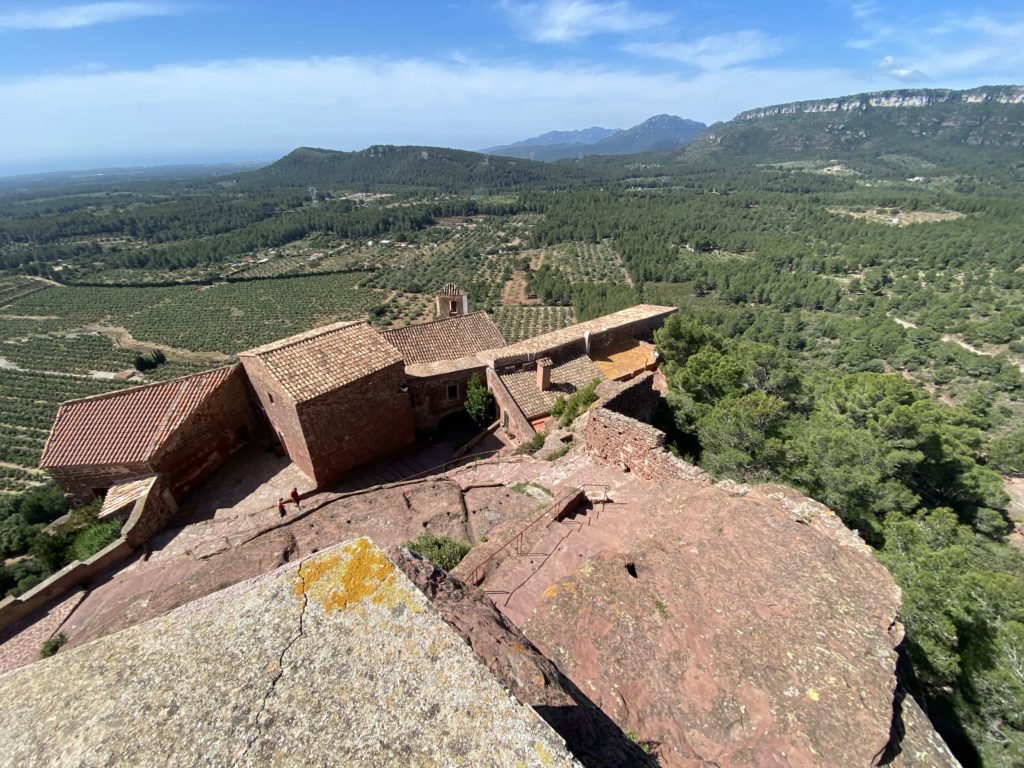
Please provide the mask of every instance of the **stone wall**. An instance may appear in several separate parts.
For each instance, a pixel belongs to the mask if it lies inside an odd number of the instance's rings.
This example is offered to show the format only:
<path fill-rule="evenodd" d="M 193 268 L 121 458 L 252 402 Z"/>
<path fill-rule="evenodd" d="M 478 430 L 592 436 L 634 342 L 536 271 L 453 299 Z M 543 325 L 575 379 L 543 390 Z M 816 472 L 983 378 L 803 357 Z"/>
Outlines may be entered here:
<path fill-rule="evenodd" d="M 155 535 L 163 531 L 174 519 L 179 510 L 173 494 L 162 476 L 158 476 L 148 493 L 136 500 L 131 512 L 121 532 L 122 536 L 131 547 L 136 548 L 141 546 Z"/>
<path fill-rule="evenodd" d="M 108 568 L 121 562 L 130 556 L 134 550 L 143 545 L 153 536 L 164 530 L 177 514 L 178 508 L 166 479 L 158 475 L 147 493 L 136 500 L 117 540 L 84 561 L 74 561 L 19 597 L 6 599 L 0 602 L 0 632 L 74 588 L 80 586 Z"/>
<path fill-rule="evenodd" d="M 445 416 L 463 410 L 469 381 L 472 375 L 476 374 L 482 384 L 486 381 L 486 366 L 481 366 L 454 371 L 427 377 L 410 376 L 408 380 L 409 392 L 412 403 L 416 430 L 428 430 L 436 428 L 440 420 Z M 455 386 L 457 391 L 455 399 L 449 399 L 449 386 Z"/>
<path fill-rule="evenodd" d="M 246 356 L 241 358 L 251 389 L 259 403 L 260 407 L 274 437 L 280 441 L 285 451 L 293 462 L 310 478 L 314 477 L 313 463 L 308 451 L 296 405 L 267 368 L 260 358 Z"/>
<path fill-rule="evenodd" d="M 100 573 L 130 556 L 134 550 L 123 536 L 83 562 L 74 561 L 33 588 L 18 597 L 9 597 L 0 602 L 0 633 L 17 622 Z"/>
<path fill-rule="evenodd" d="M 493 369 L 489 368 L 486 370 L 487 384 L 488 388 L 494 396 L 498 414 L 499 425 L 518 443 L 527 440 L 537 433 L 530 422 Z"/>
<path fill-rule="evenodd" d="M 148 464 L 141 462 L 127 464 L 87 465 L 80 466 L 47 468 L 47 471 L 75 505 L 86 503 L 96 497 L 94 490 L 103 490 L 133 477 L 150 473 L 152 469 Z"/>
<path fill-rule="evenodd" d="M 704 472 L 697 467 L 676 457 L 665 449 L 665 434 L 654 427 L 601 406 L 590 411 L 585 430 L 587 450 L 599 461 L 624 471 L 631 472 L 647 480 L 658 481 L 673 479 L 708 480 Z"/>
<path fill-rule="evenodd" d="M 167 440 L 150 462 L 154 471 L 164 474 L 175 497 L 179 500 L 222 465 L 257 432 L 258 426 L 241 366 L 237 366 L 232 373 Z"/>
<path fill-rule="evenodd" d="M 606 398 L 600 405 L 610 411 L 648 423 L 652 420 L 661 399 L 660 395 L 653 387 L 654 377 L 653 373 L 647 372 L 627 382 L 606 382 L 599 386 L 598 395 Z"/>
<path fill-rule="evenodd" d="M 365 376 L 339 389 L 298 405 L 297 410 L 304 440 L 312 466 L 312 479 L 320 486 L 331 483 L 353 468 L 384 458 L 412 444 L 415 439 L 413 411 L 406 387 L 404 364 L 399 361 L 390 366 Z"/>

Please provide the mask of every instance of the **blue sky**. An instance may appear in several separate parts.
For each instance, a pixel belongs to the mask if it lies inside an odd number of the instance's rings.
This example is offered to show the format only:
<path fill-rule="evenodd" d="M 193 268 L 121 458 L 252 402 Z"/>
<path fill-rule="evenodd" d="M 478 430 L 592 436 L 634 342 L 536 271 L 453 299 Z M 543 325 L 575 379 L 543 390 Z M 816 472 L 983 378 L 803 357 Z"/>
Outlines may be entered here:
<path fill-rule="evenodd" d="M 445 145 L 472 149 L 510 142 L 553 129 L 629 126 L 662 112 L 711 123 L 749 108 L 786 101 L 903 87 L 963 87 L 1024 82 L 1024 7 L 1018 2 L 823 0 L 816 2 L 666 2 L 662 0 L 477 0 L 473 2 L 273 2 L 221 0 L 147 0 L 80 3 L 0 0 L 0 174 L 120 165 L 272 159 L 300 145 L 352 150 L 376 143 Z"/>

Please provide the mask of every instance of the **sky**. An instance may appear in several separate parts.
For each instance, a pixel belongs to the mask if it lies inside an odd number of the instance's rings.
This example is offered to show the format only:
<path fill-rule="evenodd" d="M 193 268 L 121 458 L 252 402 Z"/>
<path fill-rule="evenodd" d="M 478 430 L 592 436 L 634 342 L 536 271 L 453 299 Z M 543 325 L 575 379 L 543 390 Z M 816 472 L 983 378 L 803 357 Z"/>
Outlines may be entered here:
<path fill-rule="evenodd" d="M 600 126 L 624 129 L 662 112 L 711 123 L 756 106 L 904 87 L 967 87 L 1024 82 L 1024 5 L 1019 2 L 931 0 L 836 0 L 769 2 L 762 0 L 542 0 L 265 2 L 261 0 L 150 0 L 73 3 L 44 0 L 0 0 L 0 175 L 85 168 L 274 159 L 301 145 L 354 151 L 378 143 L 432 145 L 477 149 L 512 142 L 548 131 Z"/>

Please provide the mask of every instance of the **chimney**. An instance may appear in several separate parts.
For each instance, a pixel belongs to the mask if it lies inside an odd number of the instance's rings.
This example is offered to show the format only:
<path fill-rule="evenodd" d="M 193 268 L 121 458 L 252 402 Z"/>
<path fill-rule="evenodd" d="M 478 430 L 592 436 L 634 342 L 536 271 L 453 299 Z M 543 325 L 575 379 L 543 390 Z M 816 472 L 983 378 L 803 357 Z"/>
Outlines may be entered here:
<path fill-rule="evenodd" d="M 537 379 L 537 386 L 540 391 L 546 391 L 550 389 L 551 383 L 551 370 L 553 366 L 553 361 L 548 357 L 539 359 L 536 363 Z"/>

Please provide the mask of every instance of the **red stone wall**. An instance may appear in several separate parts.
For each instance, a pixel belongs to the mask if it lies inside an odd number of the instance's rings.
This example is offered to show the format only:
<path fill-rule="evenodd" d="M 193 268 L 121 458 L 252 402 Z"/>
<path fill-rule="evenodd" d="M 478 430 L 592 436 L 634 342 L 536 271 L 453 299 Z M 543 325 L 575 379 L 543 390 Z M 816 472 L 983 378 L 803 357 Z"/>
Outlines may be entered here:
<path fill-rule="evenodd" d="M 164 476 L 158 476 L 152 487 L 144 497 L 137 500 L 121 532 L 128 545 L 134 548 L 140 547 L 153 536 L 163 531 L 177 516 L 178 506 Z"/>
<path fill-rule="evenodd" d="M 640 421 L 649 423 L 653 417 L 661 398 L 660 394 L 653 388 L 654 374 L 647 372 L 627 382 L 604 382 L 599 386 L 598 395 L 606 397 L 600 405 L 604 408 Z M 601 390 L 607 390 L 607 394 Z"/>
<path fill-rule="evenodd" d="M 311 464 L 311 476 L 320 487 L 336 480 L 352 468 L 384 458 L 413 443 L 415 436 L 413 411 L 408 393 L 403 391 L 405 383 L 404 364 L 400 361 L 382 370 L 366 376 L 340 389 L 299 405 L 297 411 Z"/>
<path fill-rule="evenodd" d="M 499 424 L 517 443 L 527 440 L 536 433 L 532 425 L 492 368 L 487 368 L 486 372 L 488 388 L 494 396 L 497 408 Z"/>
<path fill-rule="evenodd" d="M 474 372 L 482 384 L 486 383 L 485 366 L 462 370 L 430 377 L 412 377 L 408 378 L 409 392 L 412 400 L 416 431 L 434 429 L 443 416 L 463 410 L 469 381 Z M 457 396 L 454 400 L 448 399 L 448 388 L 451 384 L 457 387 Z"/>
<path fill-rule="evenodd" d="M 665 434 L 649 425 L 602 407 L 589 411 L 585 432 L 588 452 L 602 462 L 652 481 L 661 481 L 673 479 L 707 480 L 707 476 L 697 467 L 676 457 L 665 449 Z"/>
<path fill-rule="evenodd" d="M 64 492 L 72 497 L 73 504 L 85 503 L 96 497 L 92 489 L 105 490 L 116 483 L 141 475 L 150 473 L 152 469 L 149 465 L 141 462 L 131 464 L 89 465 L 70 467 L 56 467 L 46 469 Z"/>
<path fill-rule="evenodd" d="M 281 443 L 291 460 L 310 478 L 314 478 L 313 462 L 308 452 L 296 405 L 259 358 L 244 356 L 241 360 L 251 388 L 257 399 L 272 432 Z"/>
<path fill-rule="evenodd" d="M 180 499 L 222 465 L 257 432 L 258 425 L 246 386 L 243 372 L 239 366 L 177 430 L 152 459 L 151 464 L 154 471 L 163 473 L 175 498 Z"/>

